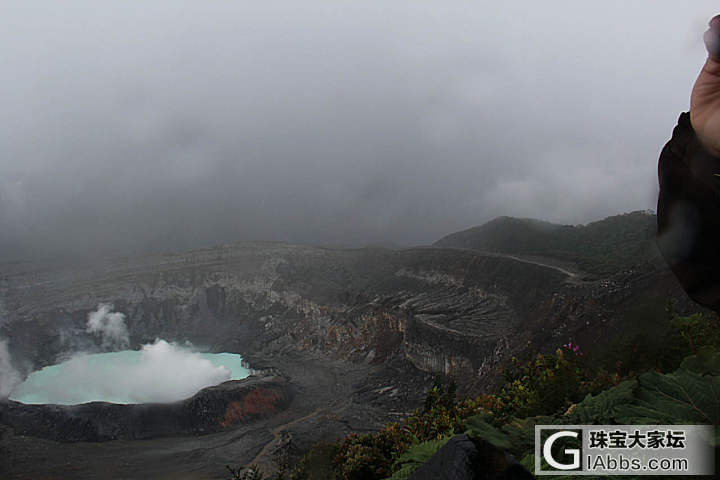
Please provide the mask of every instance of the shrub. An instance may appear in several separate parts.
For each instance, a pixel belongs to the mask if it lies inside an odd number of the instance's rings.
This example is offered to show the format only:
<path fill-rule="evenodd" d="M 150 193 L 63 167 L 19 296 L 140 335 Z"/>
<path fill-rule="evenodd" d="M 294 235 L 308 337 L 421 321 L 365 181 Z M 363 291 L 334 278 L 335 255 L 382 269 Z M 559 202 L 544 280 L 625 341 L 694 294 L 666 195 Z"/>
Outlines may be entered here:
<path fill-rule="evenodd" d="M 506 372 L 506 383 L 497 395 L 497 404 L 493 410 L 499 419 L 561 413 L 575 403 L 581 400 L 589 393 L 594 393 L 618 383 L 621 378 L 616 374 L 610 374 L 605 370 L 588 366 L 584 356 L 578 346 L 571 343 L 559 348 L 551 355 L 540 354 L 523 365 L 514 359 L 514 367 Z"/>
<path fill-rule="evenodd" d="M 717 315 L 696 314 L 686 317 L 673 316 L 672 326 L 662 341 L 650 346 L 656 354 L 649 372 L 637 376 L 632 370 L 612 373 L 589 362 L 578 346 L 568 343 L 549 355 L 538 354 L 523 363 L 514 358 L 512 366 L 505 371 L 505 384 L 498 392 L 458 401 L 454 382 L 444 386 L 439 377 L 429 390 L 422 408 L 402 422 L 388 424 L 375 434 L 352 434 L 339 443 L 315 445 L 300 461 L 292 478 L 298 480 L 371 480 L 407 478 L 416 468 L 428 459 L 453 435 L 464 432 L 474 438 L 483 438 L 499 448 L 508 449 L 527 466 L 533 467 L 534 424 L 683 423 L 719 423 L 716 398 L 720 395 L 720 320 Z M 618 357 L 618 364 L 641 366 L 632 357 L 634 350 L 625 350 L 624 357 Z"/>

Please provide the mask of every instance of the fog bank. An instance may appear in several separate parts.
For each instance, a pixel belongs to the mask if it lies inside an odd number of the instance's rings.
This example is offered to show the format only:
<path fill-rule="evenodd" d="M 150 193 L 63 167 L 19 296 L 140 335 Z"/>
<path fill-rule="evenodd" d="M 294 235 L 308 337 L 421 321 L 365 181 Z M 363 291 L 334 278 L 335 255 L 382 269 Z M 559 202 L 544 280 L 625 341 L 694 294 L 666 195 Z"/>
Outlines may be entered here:
<path fill-rule="evenodd" d="M 12 392 L 11 399 L 28 403 L 43 403 L 74 404 L 100 400 L 119 403 L 171 402 L 189 397 L 203 388 L 235 378 L 247 376 L 248 371 L 239 367 L 240 357 L 236 356 L 232 370 L 226 366 L 214 364 L 209 354 L 201 354 L 179 345 L 161 340 L 157 340 L 152 344 L 143 345 L 140 351 L 128 351 L 99 354 L 79 354 L 67 361 L 31 374 L 26 381 Z"/>
<path fill-rule="evenodd" d="M 707 0 L 680 2 L 667 0 L 510 2 L 334 1 L 221 2 L 72 0 L 61 2 L 8 0 L 3 3 L 1 104 L 6 121 L 0 132 L 0 259 L 66 256 L 120 255 L 175 250 L 241 240 L 277 240 L 342 245 L 431 243 L 444 235 L 504 215 L 534 217 L 562 223 L 577 223 L 656 206 L 656 159 L 680 112 L 687 109 L 690 89 L 705 56 L 701 35 L 718 4 Z"/>

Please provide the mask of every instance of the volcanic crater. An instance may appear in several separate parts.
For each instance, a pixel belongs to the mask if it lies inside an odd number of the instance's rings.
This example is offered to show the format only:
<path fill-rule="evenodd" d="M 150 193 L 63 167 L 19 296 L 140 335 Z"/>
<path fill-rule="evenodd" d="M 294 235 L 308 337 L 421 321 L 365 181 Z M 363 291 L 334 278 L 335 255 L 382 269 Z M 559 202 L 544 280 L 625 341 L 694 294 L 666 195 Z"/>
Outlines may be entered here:
<path fill-rule="evenodd" d="M 0 281 L 0 337 L 6 338 L 14 366 L 24 375 L 78 352 L 97 350 L 99 340 L 87 332 L 87 316 L 101 304 L 111 305 L 125 317 L 129 343 L 136 348 L 160 338 L 177 343 L 190 342 L 203 352 L 240 353 L 254 369 L 250 377 L 206 388 L 186 399 L 168 403 L 122 405 L 98 402 L 75 405 L 26 405 L 7 400 L 0 402 L 0 470 L 6 478 L 40 477 L 50 472 L 57 477 L 92 478 L 100 470 L 108 477 L 197 478 L 227 478 L 226 465 L 258 464 L 272 472 L 279 454 L 296 456 L 315 442 L 380 428 L 387 421 L 401 419 L 420 404 L 434 375 L 458 378 L 462 392 L 479 392 L 493 385 L 506 359 L 532 344 L 535 350 L 555 349 L 560 339 L 572 338 L 583 343 L 588 351 L 608 339 L 597 334 L 598 325 L 608 332 L 621 327 L 630 306 L 681 292 L 666 268 L 650 264 L 606 277 L 588 275 L 548 259 L 528 258 L 456 248 L 367 249 L 331 249 L 281 243 L 258 242 L 233 244 L 175 254 L 75 263 L 45 262 L 4 264 Z"/>

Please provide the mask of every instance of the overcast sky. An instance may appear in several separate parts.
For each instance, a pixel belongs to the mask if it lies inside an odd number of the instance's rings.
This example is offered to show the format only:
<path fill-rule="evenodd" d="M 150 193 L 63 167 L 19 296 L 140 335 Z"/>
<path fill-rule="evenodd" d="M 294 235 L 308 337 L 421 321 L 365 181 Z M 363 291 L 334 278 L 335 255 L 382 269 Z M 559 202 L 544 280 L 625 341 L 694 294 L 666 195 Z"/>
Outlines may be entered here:
<path fill-rule="evenodd" d="M 47 1 L 5 0 L 0 8 L 0 108 L 0 259 L 77 254 L 122 254 L 179 249 L 234 241 L 261 239 L 340 245 L 431 243 L 445 234 L 504 215 L 534 217 L 561 223 L 583 223 L 611 215 L 656 206 L 656 160 L 680 112 L 688 108 L 690 88 L 705 56 L 700 35 L 719 6 L 713 1 L 642 0 L 602 1 L 316 1 Z"/>

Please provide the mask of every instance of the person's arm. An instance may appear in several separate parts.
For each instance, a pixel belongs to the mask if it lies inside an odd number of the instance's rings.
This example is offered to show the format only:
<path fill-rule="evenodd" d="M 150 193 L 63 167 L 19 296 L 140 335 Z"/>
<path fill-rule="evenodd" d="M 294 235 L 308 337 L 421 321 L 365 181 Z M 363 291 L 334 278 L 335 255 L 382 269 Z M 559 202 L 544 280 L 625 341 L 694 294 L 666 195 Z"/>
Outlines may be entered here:
<path fill-rule="evenodd" d="M 700 304 L 720 312 L 720 15 L 711 20 L 709 29 L 704 36 L 708 57 L 693 88 L 690 112 L 681 115 L 672 137 L 661 153 L 659 164 L 660 192 L 657 211 L 658 227 L 657 246 L 689 295 Z"/>
<path fill-rule="evenodd" d="M 711 154 L 695 133 L 688 113 L 683 113 L 680 118 L 671 138 L 660 155 L 659 170 L 660 192 L 657 211 L 658 229 L 657 244 L 663 256 L 689 295 L 697 302 L 720 312 L 720 175 L 720 159 Z"/>

